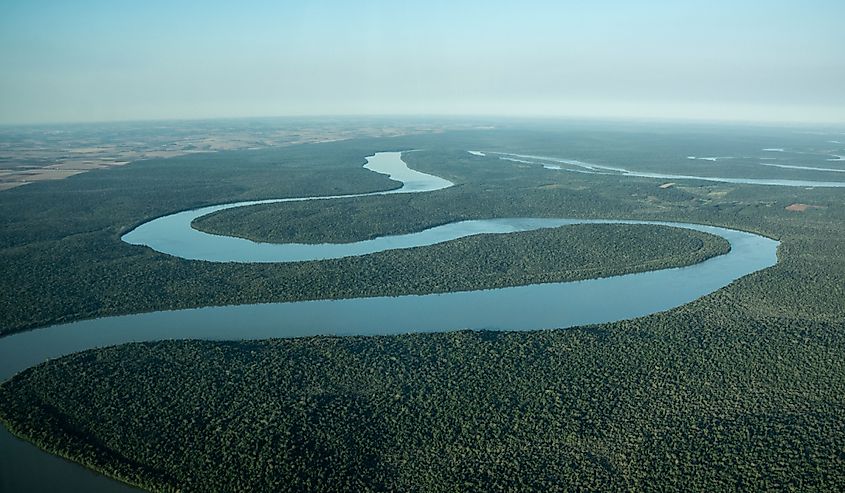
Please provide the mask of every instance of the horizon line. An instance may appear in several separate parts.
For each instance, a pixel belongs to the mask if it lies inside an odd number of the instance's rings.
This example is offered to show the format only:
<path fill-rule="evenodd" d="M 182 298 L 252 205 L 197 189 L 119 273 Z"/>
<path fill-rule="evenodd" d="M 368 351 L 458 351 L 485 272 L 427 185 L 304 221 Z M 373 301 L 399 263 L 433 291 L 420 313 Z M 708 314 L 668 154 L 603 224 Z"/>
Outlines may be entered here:
<path fill-rule="evenodd" d="M 673 123 L 696 124 L 727 124 L 757 126 L 799 126 L 803 127 L 817 125 L 845 127 L 845 117 L 841 120 L 798 120 L 778 119 L 718 118 L 695 116 L 641 116 L 619 115 L 529 114 L 492 114 L 388 113 L 353 113 L 323 114 L 318 113 L 304 114 L 208 116 L 188 117 L 173 116 L 146 118 L 129 118 L 78 120 L 49 120 L 26 122 L 0 122 L 0 127 L 24 127 L 148 123 L 181 122 L 204 122 L 234 120 L 260 120 L 287 119 L 291 120 L 364 119 L 439 119 L 443 120 L 474 119 L 492 121 L 512 120 L 590 122 L 625 123 Z"/>

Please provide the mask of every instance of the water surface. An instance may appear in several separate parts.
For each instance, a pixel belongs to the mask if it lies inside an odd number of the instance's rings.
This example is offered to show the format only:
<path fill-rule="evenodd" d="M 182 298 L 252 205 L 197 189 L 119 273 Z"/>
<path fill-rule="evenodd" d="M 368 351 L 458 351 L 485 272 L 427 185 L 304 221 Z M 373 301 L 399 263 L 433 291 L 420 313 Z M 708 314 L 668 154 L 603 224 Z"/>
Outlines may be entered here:
<path fill-rule="evenodd" d="M 697 230 L 722 236 L 732 244 L 730 252 L 691 266 L 582 281 L 542 284 L 486 290 L 414 296 L 382 297 L 198 308 L 102 318 L 47 327 L 0 338 L 0 379 L 7 379 L 15 373 L 49 359 L 92 348 L 130 342 L 188 338 L 214 340 L 255 339 L 317 335 L 377 335 L 469 329 L 520 330 L 560 328 L 632 318 L 676 307 L 712 292 L 745 275 L 775 264 L 778 242 L 750 233 L 710 226 L 666 222 L 532 218 L 505 218 L 458 222 L 414 233 L 337 245 L 271 245 L 201 233 L 189 227 L 192 219 L 217 210 L 259 203 L 328 199 L 347 196 L 307 197 L 226 204 L 177 213 L 145 223 L 123 237 L 128 242 L 145 245 L 168 254 L 204 260 L 254 262 L 332 258 L 436 243 L 477 233 L 498 234 L 588 223 L 656 224 Z M 6 430 L 0 429 L 0 491 L 78 491 L 93 492 L 130 491 L 126 486 L 41 451 L 12 437 Z M 397 153 L 379 153 L 368 158 L 368 168 L 404 182 L 401 189 L 375 194 L 432 191 L 451 186 L 449 181 L 407 169 Z"/>
<path fill-rule="evenodd" d="M 613 175 L 631 177 L 655 178 L 665 180 L 694 180 L 738 184 L 796 187 L 807 187 L 840 188 L 845 187 L 845 182 L 835 181 L 805 180 L 762 178 L 740 178 L 662 173 L 638 171 L 617 167 L 594 164 L 575 160 L 544 156 L 529 155 L 506 153 L 495 153 L 502 159 L 521 163 L 542 165 L 545 169 L 554 170 L 571 171 L 584 173 Z M 829 169 L 803 167 L 798 169 L 818 171 L 832 171 Z M 550 163 L 559 163 L 573 166 L 579 169 L 566 169 L 559 165 Z M 764 149 L 764 151 L 775 151 L 782 152 L 782 149 Z M 700 158 L 714 161 L 721 158 Z M 789 169 L 792 166 L 777 166 Z"/>

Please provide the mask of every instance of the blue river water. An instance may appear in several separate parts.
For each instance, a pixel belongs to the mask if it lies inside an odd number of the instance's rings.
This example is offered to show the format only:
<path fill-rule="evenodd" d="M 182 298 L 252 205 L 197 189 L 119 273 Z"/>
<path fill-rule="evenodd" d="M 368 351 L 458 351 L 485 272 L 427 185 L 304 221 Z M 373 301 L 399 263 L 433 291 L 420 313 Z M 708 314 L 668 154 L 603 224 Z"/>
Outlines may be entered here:
<path fill-rule="evenodd" d="M 356 197 L 370 194 L 269 200 L 226 204 L 172 214 L 143 224 L 123 237 L 125 242 L 147 246 L 163 253 L 190 259 L 224 262 L 276 262 L 335 258 L 438 243 L 474 234 L 500 234 L 587 223 L 655 224 L 697 230 L 721 236 L 731 242 L 730 252 L 691 266 L 581 281 L 440 294 L 228 306 L 157 312 L 102 318 L 52 326 L 0 338 L 0 379 L 7 379 L 19 371 L 56 357 L 92 348 L 129 342 L 174 339 L 234 340 L 317 335 L 377 335 L 469 329 L 522 330 L 561 328 L 639 317 L 680 306 L 712 292 L 741 277 L 776 264 L 778 242 L 755 234 L 712 226 L 683 223 L 555 218 L 504 218 L 458 222 L 405 235 L 390 236 L 346 244 L 300 245 L 269 244 L 199 232 L 189 226 L 194 219 L 218 210 L 263 203 Z M 0 491 L 131 491 L 129 487 L 41 451 L 0 429 Z M 374 194 L 431 192 L 452 186 L 447 180 L 408 169 L 398 153 L 381 153 L 368 157 L 367 168 L 404 183 L 401 188 Z"/>

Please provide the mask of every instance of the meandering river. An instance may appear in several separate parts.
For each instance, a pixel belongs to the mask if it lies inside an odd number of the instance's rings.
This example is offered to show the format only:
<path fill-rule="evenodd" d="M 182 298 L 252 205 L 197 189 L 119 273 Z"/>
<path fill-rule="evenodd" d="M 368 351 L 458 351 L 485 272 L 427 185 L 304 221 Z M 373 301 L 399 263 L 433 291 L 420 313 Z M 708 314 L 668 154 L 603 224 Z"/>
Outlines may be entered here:
<path fill-rule="evenodd" d="M 298 244 L 277 245 L 209 234 L 190 228 L 192 220 L 218 210 L 264 203 L 358 197 L 366 195 L 430 192 L 452 186 L 450 181 L 408 169 L 398 152 L 387 152 L 368 157 L 366 167 L 403 183 L 400 189 L 369 194 L 265 200 L 220 205 L 172 214 L 143 224 L 123 237 L 127 243 L 144 245 L 166 254 L 207 261 L 274 262 L 335 258 L 438 243 L 474 234 L 498 234 L 587 223 L 655 224 L 697 230 L 722 236 L 732 244 L 730 252 L 691 266 L 590 280 L 428 295 L 331 300 L 199 308 L 102 318 L 52 326 L 0 338 L 0 380 L 47 360 L 83 350 L 126 342 L 192 338 L 215 340 L 252 339 L 314 335 L 391 334 L 469 329 L 522 330 L 569 327 L 638 317 L 680 306 L 718 289 L 743 276 L 775 264 L 778 242 L 755 234 L 718 227 L 671 222 L 529 218 L 505 218 L 458 222 L 414 233 L 345 244 L 302 245 Z M 131 488 L 41 451 L 0 429 L 0 491 L 127 491 Z"/>

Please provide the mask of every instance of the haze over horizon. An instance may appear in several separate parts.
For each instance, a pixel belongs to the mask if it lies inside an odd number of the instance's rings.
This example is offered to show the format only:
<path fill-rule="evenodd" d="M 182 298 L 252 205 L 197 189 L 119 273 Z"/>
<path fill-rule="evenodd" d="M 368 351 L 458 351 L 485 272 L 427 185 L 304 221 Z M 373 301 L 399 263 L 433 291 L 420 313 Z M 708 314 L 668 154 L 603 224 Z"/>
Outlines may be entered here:
<path fill-rule="evenodd" d="M 629 2 L 602 0 L 588 4 L 529 0 L 517 6 L 501 1 L 349 2 L 326 0 L 295 4 L 255 1 L 236 4 L 189 1 L 175 3 L 156 0 L 140 3 L 93 0 L 66 2 L 7 0 L 0 8 L 0 124 L 234 117 L 341 115 L 446 115 L 696 119 L 774 122 L 845 122 L 845 29 L 845 2 L 829 0 L 750 2 Z"/>

